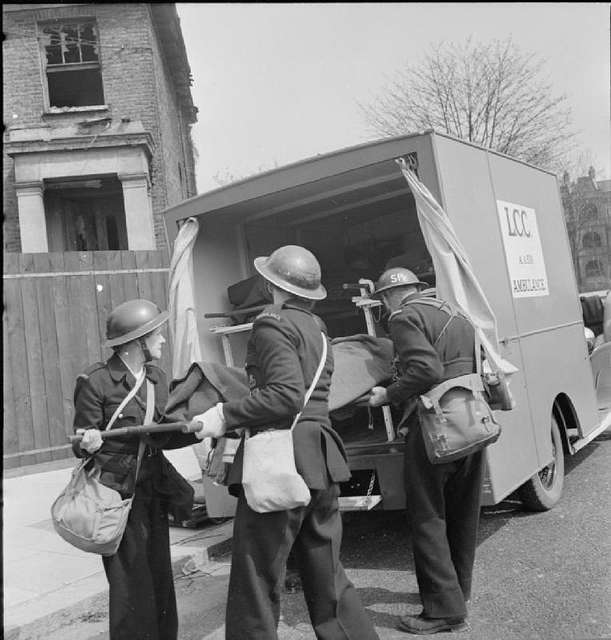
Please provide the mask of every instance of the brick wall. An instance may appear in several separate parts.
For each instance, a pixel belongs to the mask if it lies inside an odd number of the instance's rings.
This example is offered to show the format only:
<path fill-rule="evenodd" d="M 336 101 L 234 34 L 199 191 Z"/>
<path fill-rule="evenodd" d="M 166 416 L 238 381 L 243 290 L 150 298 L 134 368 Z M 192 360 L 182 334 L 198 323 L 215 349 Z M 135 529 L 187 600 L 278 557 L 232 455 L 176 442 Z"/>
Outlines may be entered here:
<path fill-rule="evenodd" d="M 189 126 L 177 100 L 171 72 L 168 67 L 168 61 L 160 45 L 159 38 L 152 38 L 155 87 L 160 145 L 159 161 L 164 165 L 163 177 L 166 206 L 174 205 L 195 194 L 194 184 L 189 179 L 189 175 L 194 173 L 193 162 L 193 156 L 190 139 L 188 134 Z M 163 229 L 163 220 L 156 220 L 156 230 L 158 225 Z"/>
<path fill-rule="evenodd" d="M 122 118 L 140 120 L 153 137 L 155 149 L 150 169 L 152 202 L 155 220 L 155 232 L 158 249 L 167 246 L 161 213 L 166 206 L 182 200 L 188 195 L 180 191 L 178 176 L 178 158 L 182 161 L 186 174 L 194 172 L 187 126 L 181 127 L 175 100 L 152 25 L 149 5 L 145 3 L 123 3 L 119 4 L 93 4 L 3 13 L 6 38 L 3 44 L 4 100 L 5 124 L 21 126 L 48 124 L 52 126 L 75 122 L 91 117 L 108 115 L 116 121 Z M 55 18 L 95 18 L 98 26 L 103 85 L 107 112 L 60 114 L 45 114 L 44 85 L 45 80 L 37 37 L 37 22 Z M 20 251 L 20 246 L 12 159 L 4 157 L 4 251 Z"/>

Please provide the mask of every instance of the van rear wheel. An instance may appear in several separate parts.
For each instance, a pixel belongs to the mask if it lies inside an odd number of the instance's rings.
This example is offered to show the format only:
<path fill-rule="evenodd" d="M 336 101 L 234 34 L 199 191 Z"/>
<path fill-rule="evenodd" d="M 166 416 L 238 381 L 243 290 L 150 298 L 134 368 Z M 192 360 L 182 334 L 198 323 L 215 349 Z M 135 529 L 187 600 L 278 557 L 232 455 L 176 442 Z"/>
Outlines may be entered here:
<path fill-rule="evenodd" d="M 525 507 L 532 511 L 545 511 L 550 509 L 557 503 L 561 496 L 564 482 L 564 455 L 559 425 L 556 418 L 551 416 L 551 432 L 553 460 L 519 488 L 519 495 Z"/>

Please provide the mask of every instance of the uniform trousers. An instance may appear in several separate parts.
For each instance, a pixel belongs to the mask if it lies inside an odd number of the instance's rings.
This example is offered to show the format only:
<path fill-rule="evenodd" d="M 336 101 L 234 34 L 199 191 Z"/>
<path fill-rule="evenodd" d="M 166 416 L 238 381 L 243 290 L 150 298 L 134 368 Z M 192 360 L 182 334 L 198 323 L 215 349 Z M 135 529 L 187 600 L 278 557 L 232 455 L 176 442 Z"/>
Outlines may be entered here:
<path fill-rule="evenodd" d="M 484 462 L 483 450 L 452 462 L 432 465 L 427 456 L 418 417 L 415 413 L 409 418 L 405 452 L 405 481 L 408 513 L 411 526 L 414 561 L 424 616 L 431 618 L 457 618 L 466 616 L 466 601 L 470 596 L 480 510 Z"/>
<path fill-rule="evenodd" d="M 167 505 L 152 489 L 152 479 L 138 484 L 122 541 L 116 554 L 102 558 L 109 585 L 110 640 L 176 640 L 178 625 L 175 594 L 170 553 Z"/>
<path fill-rule="evenodd" d="M 339 486 L 332 483 L 328 489 L 311 490 L 312 498 L 308 506 L 286 511 L 261 514 L 249 509 L 243 491 L 239 495 L 234 526 L 232 561 L 226 615 L 226 640 L 276 640 L 280 611 L 280 595 L 287 558 L 292 547 L 300 575 L 312 625 L 318 640 L 378 640 L 377 635 L 352 583 L 348 579 L 339 558 L 342 528 L 338 504 Z"/>

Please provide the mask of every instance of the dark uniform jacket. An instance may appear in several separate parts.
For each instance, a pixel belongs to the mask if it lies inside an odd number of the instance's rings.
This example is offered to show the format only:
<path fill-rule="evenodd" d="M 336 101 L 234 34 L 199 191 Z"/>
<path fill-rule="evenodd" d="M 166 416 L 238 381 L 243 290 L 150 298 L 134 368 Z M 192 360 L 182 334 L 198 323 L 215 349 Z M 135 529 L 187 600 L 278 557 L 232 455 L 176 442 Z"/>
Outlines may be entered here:
<path fill-rule="evenodd" d="M 389 328 L 398 361 L 398 379 L 386 389 L 391 404 L 404 404 L 403 423 L 414 409 L 418 396 L 427 392 L 434 386 L 449 379 L 475 372 L 474 352 L 475 346 L 474 330 L 469 321 L 459 315 L 454 317 L 448 326 L 447 322 L 451 315 L 451 310 L 442 300 L 436 300 L 439 308 L 420 302 L 423 298 L 418 292 L 409 296 L 404 300 L 400 309 L 391 314 L 389 321 Z"/>
<path fill-rule="evenodd" d="M 252 435 L 259 430 L 269 428 L 290 428 L 296 414 L 303 410 L 300 420 L 293 433 L 296 467 L 311 490 L 328 488 L 330 482 L 340 482 L 349 479 L 350 475 L 342 442 L 337 433 L 332 429 L 328 409 L 328 400 L 333 364 L 332 350 L 329 344 L 326 362 L 318 382 L 304 410 L 303 405 L 306 392 L 314 378 L 322 353 L 322 330 L 327 341 L 326 330 L 317 316 L 289 301 L 281 305 L 269 305 L 255 320 L 247 348 L 246 365 L 250 394 L 238 400 L 227 402 L 223 406 L 228 432 L 241 427 L 248 427 Z M 240 446 L 228 476 L 228 485 L 239 485 L 242 475 L 242 444 Z"/>
<path fill-rule="evenodd" d="M 75 413 L 74 428 L 94 427 L 103 431 L 117 408 L 135 384 L 136 379 L 116 353 L 106 362 L 99 362 L 90 366 L 77 379 L 74 396 Z M 198 442 L 192 434 L 158 434 L 146 437 L 146 445 L 138 478 L 138 486 L 152 479 L 155 492 L 164 496 L 174 505 L 187 504 L 193 490 L 161 453 L 160 448 L 174 448 Z M 95 464 L 101 468 L 100 481 L 125 496 L 133 494 L 139 438 L 124 437 L 105 440 L 101 448 L 94 454 Z M 145 380 L 135 395 L 120 412 L 111 429 L 143 424 L 146 412 L 147 385 Z M 146 377 L 153 385 L 155 396 L 154 422 L 161 422 L 168 395 L 165 373 L 155 365 L 145 364 Z M 77 443 L 73 450 L 80 458 L 85 454 Z"/>

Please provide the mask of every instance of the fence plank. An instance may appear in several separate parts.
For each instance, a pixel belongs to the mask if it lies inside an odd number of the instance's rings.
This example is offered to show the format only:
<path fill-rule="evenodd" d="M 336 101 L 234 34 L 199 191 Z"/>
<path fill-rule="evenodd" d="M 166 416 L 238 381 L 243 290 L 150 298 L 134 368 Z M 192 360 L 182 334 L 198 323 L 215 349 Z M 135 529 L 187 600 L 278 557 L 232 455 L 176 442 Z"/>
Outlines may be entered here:
<path fill-rule="evenodd" d="M 3 273 L 8 274 L 12 274 L 19 273 L 19 253 L 9 253 L 5 252 L 3 255 Z"/>
<path fill-rule="evenodd" d="M 67 277 L 67 290 L 72 311 L 71 320 L 73 335 L 79 342 L 78 360 L 76 361 L 77 375 L 91 364 L 102 359 L 102 352 L 100 344 L 95 283 L 93 276 Z M 75 272 L 92 269 L 92 252 L 68 252 L 64 256 L 66 270 Z"/>
<path fill-rule="evenodd" d="M 10 366 L 8 370 L 12 376 L 14 399 L 16 428 L 19 444 L 19 452 L 34 448 L 33 424 L 27 361 L 27 345 L 25 331 L 23 305 L 20 282 L 16 281 L 7 281 L 4 285 L 4 296 L 8 325 L 8 341 L 10 345 Z M 23 463 L 22 458 L 19 463 Z"/>
<path fill-rule="evenodd" d="M 34 448 L 43 449 L 50 446 L 50 441 L 48 425 L 48 409 L 45 389 L 44 370 L 42 355 L 42 344 L 40 330 L 36 284 L 33 280 L 25 280 L 22 284 L 22 294 L 24 325 L 27 346 L 26 353 L 32 414 L 32 426 L 34 438 Z M 22 254 L 20 261 L 22 272 L 35 272 L 33 254 Z M 43 462 L 51 460 L 51 453 L 40 453 L 35 456 L 36 462 Z"/>
<path fill-rule="evenodd" d="M 154 298 L 162 309 L 167 309 L 168 299 L 168 272 L 156 272 L 151 274 L 151 281 Z M 163 267 L 167 266 L 167 261 L 161 252 L 155 252 L 157 253 L 149 258 L 155 267 Z"/>
<path fill-rule="evenodd" d="M 9 315 L 15 311 L 9 307 L 5 290 L 4 294 L 3 321 L 3 369 L 4 373 L 3 380 L 3 450 L 5 454 L 15 453 L 19 452 L 19 440 L 13 383 L 13 376 L 11 372 L 11 350 L 12 344 L 9 326 L 10 322 Z"/>
<path fill-rule="evenodd" d="M 94 276 L 97 307 L 98 334 L 100 339 L 100 345 L 103 361 L 109 358 L 112 352 L 109 348 L 103 346 L 106 338 L 106 325 L 107 319 L 114 305 L 113 304 L 111 290 L 113 281 L 120 280 L 123 276 L 119 274 L 115 275 L 95 274 Z M 112 268 L 110 262 L 112 259 L 109 252 L 95 252 L 93 255 L 93 269 L 101 271 Z"/>
<path fill-rule="evenodd" d="M 157 302 L 153 299 L 153 291 L 151 279 L 152 275 L 151 273 L 138 273 L 138 289 L 139 297 Z M 145 269 L 155 265 L 151 265 L 150 252 L 146 251 L 135 252 L 136 264 L 137 268 Z"/>
<path fill-rule="evenodd" d="M 73 363 L 78 359 L 79 355 L 76 349 L 77 344 L 73 338 L 71 318 L 73 310 L 68 298 L 67 283 L 67 278 L 63 276 L 51 279 L 51 293 L 54 304 L 55 323 L 57 335 L 58 358 L 57 365 L 59 371 L 60 397 L 63 413 L 63 428 L 59 428 L 54 440 L 61 444 L 67 443 L 67 437 L 73 433 L 72 426 L 74 413 L 73 404 L 73 392 L 76 376 L 80 372 L 75 372 Z M 49 253 L 50 269 L 62 273 L 65 269 L 64 253 Z M 53 457 L 65 457 L 66 453 L 56 452 Z"/>
<path fill-rule="evenodd" d="M 111 309 L 113 308 L 129 299 L 126 295 L 125 286 L 126 279 L 130 276 L 122 273 L 109 277 Z M 108 268 L 114 270 L 122 270 L 122 260 L 120 252 L 109 252 L 108 261 Z"/>
<path fill-rule="evenodd" d="M 124 278 L 124 291 L 126 300 L 138 298 L 139 297 L 138 284 L 138 279 L 137 274 L 125 274 Z M 121 251 L 121 266 L 125 269 L 131 269 L 136 268 L 136 263 L 135 252 L 131 251 Z"/>
<path fill-rule="evenodd" d="M 61 396 L 61 381 L 57 373 L 60 354 L 58 348 L 57 329 L 55 319 L 54 308 L 57 303 L 52 294 L 53 279 L 39 279 L 35 280 L 36 297 L 41 343 L 41 351 L 45 397 L 47 405 L 47 415 L 44 425 L 40 428 L 46 428 L 51 446 L 65 445 L 66 441 L 63 437 L 64 422 L 63 407 Z M 34 267 L 37 272 L 44 272 L 50 269 L 50 257 L 48 253 L 34 254 Z M 57 459 L 57 453 L 51 453 L 52 459 Z"/>

